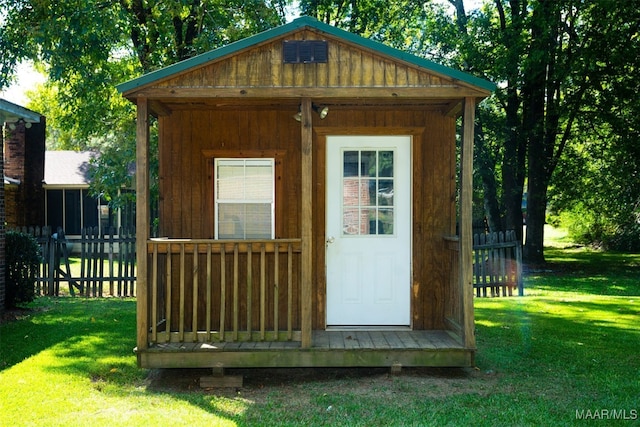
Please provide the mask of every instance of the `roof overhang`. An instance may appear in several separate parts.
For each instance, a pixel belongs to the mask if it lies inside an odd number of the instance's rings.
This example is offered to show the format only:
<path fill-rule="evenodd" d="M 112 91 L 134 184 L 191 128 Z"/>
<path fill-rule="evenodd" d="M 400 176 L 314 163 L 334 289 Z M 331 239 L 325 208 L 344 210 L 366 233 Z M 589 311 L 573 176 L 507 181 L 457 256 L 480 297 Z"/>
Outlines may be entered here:
<path fill-rule="evenodd" d="M 22 120 L 26 123 L 41 123 L 41 116 L 40 114 L 0 98 L 0 122 L 4 123 L 9 122 L 15 122 Z"/>
<path fill-rule="evenodd" d="M 9 178 L 11 177 L 4 176 L 4 185 L 9 186 L 19 186 L 21 183 L 21 181 L 17 179 Z"/>

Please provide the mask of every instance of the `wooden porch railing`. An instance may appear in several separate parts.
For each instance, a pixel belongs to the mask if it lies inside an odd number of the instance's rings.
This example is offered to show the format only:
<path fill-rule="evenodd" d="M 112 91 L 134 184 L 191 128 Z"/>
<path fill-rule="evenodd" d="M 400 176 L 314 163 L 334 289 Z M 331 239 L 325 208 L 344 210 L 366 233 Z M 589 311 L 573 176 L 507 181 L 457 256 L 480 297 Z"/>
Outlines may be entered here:
<path fill-rule="evenodd" d="M 445 321 L 447 328 L 461 337 L 463 332 L 464 317 L 462 296 L 463 290 L 461 287 L 460 274 L 460 256 L 459 239 L 456 235 L 450 237 L 445 237 L 445 244 L 448 254 L 448 259 L 449 283 L 446 291 L 444 304 L 445 310 Z"/>
<path fill-rule="evenodd" d="M 473 240 L 473 266 L 473 273 L 472 282 L 476 297 L 499 296 L 513 296 L 513 290 L 517 288 L 519 297 L 524 294 L 522 276 L 522 255 L 520 243 L 513 231 L 508 231 L 507 233 L 475 234 Z M 454 236 L 444 238 L 448 254 L 449 283 L 445 295 L 445 321 L 449 330 L 461 334 L 464 321 L 463 302 L 462 296 L 464 291 L 461 286 L 460 277 L 460 257 L 459 238 Z"/>
<path fill-rule="evenodd" d="M 175 239 L 151 239 L 148 243 L 149 264 L 148 311 L 150 330 L 148 342 L 152 343 L 181 342 L 260 341 L 300 340 L 301 311 L 300 290 L 301 239 L 286 239 L 246 241 Z"/>

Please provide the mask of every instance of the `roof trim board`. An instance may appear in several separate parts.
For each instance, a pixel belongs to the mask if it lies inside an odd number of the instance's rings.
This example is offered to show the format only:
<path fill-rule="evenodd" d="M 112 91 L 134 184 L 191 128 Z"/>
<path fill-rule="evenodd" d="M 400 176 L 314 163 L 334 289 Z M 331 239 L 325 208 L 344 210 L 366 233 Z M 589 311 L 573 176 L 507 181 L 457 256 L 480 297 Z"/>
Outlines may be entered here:
<path fill-rule="evenodd" d="M 41 119 L 41 115 L 35 112 L 3 99 L 0 99 L 0 121 L 3 122 L 12 121 L 16 121 L 21 119 L 26 122 L 35 123 L 40 123 Z"/>
<path fill-rule="evenodd" d="M 372 50 L 381 54 L 413 65 L 427 70 L 491 92 L 495 90 L 496 85 L 489 81 L 408 53 L 346 31 L 321 22 L 314 18 L 305 16 L 297 19 L 289 23 L 237 41 L 224 46 L 193 57 L 146 74 L 117 86 L 118 91 L 124 94 L 178 74 L 238 52 L 303 28 L 311 28 L 344 40 L 365 49 Z"/>

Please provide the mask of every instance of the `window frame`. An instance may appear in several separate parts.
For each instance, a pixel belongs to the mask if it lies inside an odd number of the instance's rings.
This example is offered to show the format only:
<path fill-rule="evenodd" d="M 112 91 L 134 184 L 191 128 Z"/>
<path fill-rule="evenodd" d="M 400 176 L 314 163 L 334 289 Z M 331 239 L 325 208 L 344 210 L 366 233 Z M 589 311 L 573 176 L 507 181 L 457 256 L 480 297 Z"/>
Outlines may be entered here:
<path fill-rule="evenodd" d="M 239 205 L 260 204 L 269 205 L 270 225 L 269 235 L 268 239 L 275 239 L 276 205 L 276 190 L 277 162 L 274 157 L 218 157 L 213 160 L 214 183 L 213 200 L 214 216 L 213 220 L 214 232 L 214 238 L 217 240 L 263 240 L 256 237 L 247 237 L 247 226 L 243 227 L 244 232 L 242 237 L 220 237 L 220 232 L 219 211 L 221 205 Z M 269 197 L 264 199 L 260 198 L 256 199 L 251 198 L 225 199 L 219 197 L 218 174 L 219 168 L 224 162 L 229 163 L 234 162 L 241 163 L 244 171 L 243 179 L 246 179 L 246 170 L 250 163 L 268 165 L 271 169 L 270 183 L 271 187 Z M 249 186 L 251 182 L 245 181 Z"/>

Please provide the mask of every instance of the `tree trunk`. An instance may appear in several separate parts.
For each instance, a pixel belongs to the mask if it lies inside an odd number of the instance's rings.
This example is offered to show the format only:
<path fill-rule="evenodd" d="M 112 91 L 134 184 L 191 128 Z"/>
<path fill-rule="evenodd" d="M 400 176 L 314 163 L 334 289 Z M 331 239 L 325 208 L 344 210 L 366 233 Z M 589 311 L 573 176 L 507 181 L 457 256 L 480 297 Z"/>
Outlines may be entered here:
<path fill-rule="evenodd" d="M 496 162 L 487 146 L 484 136 L 482 121 L 479 117 L 475 127 L 475 141 L 476 151 L 475 149 L 477 173 L 480 177 L 483 189 L 484 210 L 490 231 L 502 231 L 502 220 L 497 193 L 497 183 L 495 170 L 496 166 Z"/>
<path fill-rule="evenodd" d="M 517 130 L 521 127 L 518 111 L 520 104 L 517 91 L 517 84 L 514 78 L 509 84 L 507 91 L 506 108 L 506 122 L 507 134 L 504 142 L 505 146 L 504 157 L 502 167 L 502 176 L 503 200 L 505 211 L 505 229 L 515 231 L 518 238 L 522 241 L 523 220 L 522 211 L 523 188 L 524 182 L 526 158 L 526 141 L 522 138 Z"/>
<path fill-rule="evenodd" d="M 528 157 L 527 234 L 523 252 L 523 258 L 527 263 L 540 264 L 545 263 L 543 246 L 547 188 L 550 176 L 548 166 L 552 159 L 557 127 L 547 120 L 546 114 L 553 107 L 548 104 L 547 89 L 553 76 L 549 76 L 549 70 L 553 62 L 555 39 L 556 14 L 553 2 L 541 0 L 532 14 L 531 27 L 531 39 L 529 57 L 524 72 L 523 101 L 523 128 L 527 136 Z"/>
<path fill-rule="evenodd" d="M 521 106 L 520 89 L 519 67 L 514 65 L 508 71 L 504 102 L 505 114 L 505 126 L 504 157 L 502 163 L 502 200 L 504 211 L 504 230 L 515 230 L 516 236 L 522 241 L 523 237 L 523 224 L 522 205 L 524 181 L 526 170 L 526 155 L 527 149 L 526 140 L 522 135 L 522 123 L 519 111 Z M 510 0 L 510 20 L 507 20 L 504 8 L 501 2 L 496 0 L 495 4 L 499 14 L 500 20 L 501 38 L 506 49 L 509 63 L 518 64 L 523 53 L 520 39 L 524 26 L 523 16 L 524 12 L 521 2 L 517 0 Z"/>
<path fill-rule="evenodd" d="M 532 169 L 531 159 L 528 165 L 530 165 L 528 186 L 527 205 L 527 220 L 526 239 L 523 251 L 523 259 L 530 264 L 539 265 L 545 263 L 544 252 L 544 227 L 546 220 L 546 205 L 547 187 L 548 183 L 544 176 L 534 176 L 540 169 L 534 165 Z M 538 161 L 542 163 L 542 159 Z"/>

